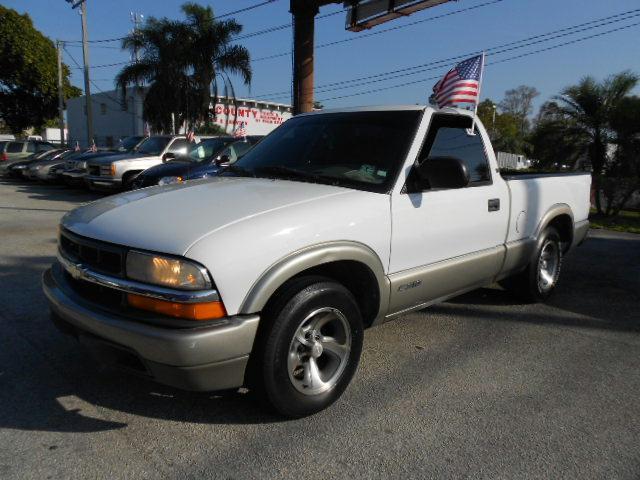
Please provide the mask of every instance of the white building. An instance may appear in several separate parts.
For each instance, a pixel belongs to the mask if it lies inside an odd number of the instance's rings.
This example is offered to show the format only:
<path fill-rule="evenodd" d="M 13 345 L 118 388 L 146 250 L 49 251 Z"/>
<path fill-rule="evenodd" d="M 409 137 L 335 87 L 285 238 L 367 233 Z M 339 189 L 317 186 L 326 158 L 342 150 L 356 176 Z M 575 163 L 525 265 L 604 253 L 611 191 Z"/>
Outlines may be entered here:
<path fill-rule="evenodd" d="M 94 138 L 98 146 L 110 147 L 116 145 L 120 139 L 127 136 L 142 135 L 146 133 L 143 117 L 143 102 L 144 88 L 137 95 L 132 89 L 127 91 L 127 102 L 122 102 L 121 92 L 113 91 L 92 94 L 93 122 Z M 215 106 L 211 105 L 212 113 L 215 113 L 215 123 L 231 134 L 243 121 L 248 135 L 265 135 L 292 116 L 292 109 L 290 105 L 251 99 L 237 98 L 235 104 L 229 99 L 222 97 Z M 69 142 L 72 146 L 77 140 L 82 146 L 86 145 L 87 130 L 85 96 L 67 100 L 67 119 L 69 135 Z M 184 128 L 176 126 L 176 133 L 184 133 Z"/>

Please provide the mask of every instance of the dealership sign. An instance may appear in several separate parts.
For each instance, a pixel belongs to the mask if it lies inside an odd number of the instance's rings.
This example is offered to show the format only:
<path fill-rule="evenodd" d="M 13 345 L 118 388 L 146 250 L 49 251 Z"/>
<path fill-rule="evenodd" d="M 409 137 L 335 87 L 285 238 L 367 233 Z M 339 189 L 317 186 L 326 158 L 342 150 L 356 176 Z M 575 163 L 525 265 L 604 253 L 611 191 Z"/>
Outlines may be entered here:
<path fill-rule="evenodd" d="M 212 113 L 215 115 L 215 123 L 224 128 L 230 133 L 234 131 L 237 125 L 244 122 L 248 135 L 263 135 L 268 133 L 292 116 L 290 111 L 268 108 L 261 108 L 237 105 L 237 107 L 225 104 L 216 104 L 215 108 Z"/>

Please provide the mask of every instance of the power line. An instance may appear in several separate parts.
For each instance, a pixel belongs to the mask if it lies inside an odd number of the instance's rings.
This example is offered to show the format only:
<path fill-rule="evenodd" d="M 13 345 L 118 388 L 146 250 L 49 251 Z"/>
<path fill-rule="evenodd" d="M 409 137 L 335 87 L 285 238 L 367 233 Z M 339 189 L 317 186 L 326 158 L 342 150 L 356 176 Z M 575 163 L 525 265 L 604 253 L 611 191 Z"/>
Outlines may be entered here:
<path fill-rule="evenodd" d="M 90 82 L 96 90 L 114 103 L 118 105 L 119 109 L 118 111 L 131 115 L 140 119 L 145 120 L 141 116 L 127 110 L 123 110 L 123 103 L 119 100 L 103 90 L 94 82 L 96 81 L 89 79 Z M 74 63 L 81 68 L 79 63 L 71 53 L 63 46 L 64 50 L 72 61 Z M 98 100 L 92 97 L 92 102 L 96 104 L 98 103 Z"/>
<path fill-rule="evenodd" d="M 105 39 L 100 39 L 88 40 L 88 43 L 107 43 L 120 41 L 127 37 L 123 36 L 121 37 Z M 81 41 L 77 40 L 62 40 L 66 43 L 81 43 Z"/>
<path fill-rule="evenodd" d="M 94 65 L 89 68 L 93 69 L 102 68 L 117 66 L 124 65 L 128 65 L 132 63 L 130 61 L 126 61 L 124 62 L 120 62 L 112 63 L 108 64 Z M 75 67 L 78 69 L 82 70 L 82 67 Z"/>
<path fill-rule="evenodd" d="M 607 35 L 634 27 L 640 26 L 640 21 L 632 24 L 627 25 L 590 35 L 551 46 L 524 53 L 510 57 L 494 61 L 486 64 L 488 66 L 511 61 L 552 50 L 566 46 L 582 42 L 591 39 Z M 441 78 L 441 74 L 432 77 L 379 88 L 371 90 L 359 92 L 328 98 L 317 100 L 320 102 L 326 102 L 334 100 L 357 96 L 373 93 L 425 82 Z"/>
<path fill-rule="evenodd" d="M 215 19 L 223 18 L 247 11 L 273 3 L 278 0 L 269 0 L 234 11 L 228 12 L 221 15 L 216 15 Z M 122 37 L 89 40 L 88 43 L 105 43 L 118 42 L 124 40 L 127 36 L 120 36 Z M 249 38 L 259 34 L 268 33 L 272 30 L 270 28 L 263 31 L 247 34 L 239 37 L 236 39 Z M 340 11 L 318 16 L 317 18 L 323 18 L 334 15 L 338 13 L 341 13 L 347 9 Z M 81 43 L 79 40 L 62 40 L 66 43 Z M 283 26 L 271 27 L 276 29 L 291 28 L 288 24 Z"/>
<path fill-rule="evenodd" d="M 292 28 L 291 23 L 288 23 L 275 26 L 269 27 L 265 29 L 241 35 L 235 38 L 234 41 L 242 40 L 278 31 Z M 340 10 L 321 15 L 319 15 L 314 19 L 318 20 L 331 17 L 337 15 L 342 14 L 348 11 L 348 9 L 342 9 Z"/>
<path fill-rule="evenodd" d="M 276 0 L 267 0 L 260 3 L 256 4 L 240 9 L 233 11 L 228 12 L 221 15 L 219 15 L 215 16 L 216 19 L 223 18 L 231 16 L 258 8 L 275 2 Z"/>
<path fill-rule="evenodd" d="M 597 19 L 515 41 L 487 48 L 483 51 L 496 54 L 560 38 L 575 34 L 583 31 L 631 19 L 640 15 L 640 8 Z M 329 91 L 337 89 L 328 87 L 351 84 L 343 88 L 349 88 L 391 79 L 406 75 L 411 75 L 434 69 L 427 68 L 465 58 L 479 52 L 476 50 L 451 57 L 389 71 L 361 77 L 324 84 L 316 87 L 316 91 Z M 266 97 L 273 98 L 283 97 L 289 92 L 285 91 L 280 91 L 256 96 L 257 99 Z M 372 79 L 381 79 L 374 81 L 369 81 Z"/>
<path fill-rule="evenodd" d="M 353 37 L 335 41 L 317 45 L 313 48 L 315 49 L 326 48 L 327 47 L 350 42 L 406 28 L 420 24 L 433 21 L 474 10 L 480 8 L 503 2 L 505 0 L 492 0 L 487 2 L 460 9 L 408 23 L 360 35 Z M 256 62 L 288 56 L 292 54 L 292 52 L 288 51 L 253 59 L 252 62 Z"/>

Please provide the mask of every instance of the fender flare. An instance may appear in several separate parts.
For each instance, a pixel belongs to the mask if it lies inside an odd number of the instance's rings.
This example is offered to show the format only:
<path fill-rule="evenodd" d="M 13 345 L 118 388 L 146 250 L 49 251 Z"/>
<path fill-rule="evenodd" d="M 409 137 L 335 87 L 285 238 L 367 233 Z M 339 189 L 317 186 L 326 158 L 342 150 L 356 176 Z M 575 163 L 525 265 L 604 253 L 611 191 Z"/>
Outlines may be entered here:
<path fill-rule="evenodd" d="M 291 253 L 271 265 L 254 283 L 245 297 L 239 310 L 240 315 L 260 312 L 279 287 L 296 275 L 310 268 L 338 261 L 354 261 L 364 264 L 373 274 L 378 284 L 380 303 L 374 324 L 384 317 L 388 308 L 390 288 L 388 279 L 385 274 L 383 265 L 377 254 L 369 247 L 361 243 L 353 241 L 334 241 L 310 246 Z"/>
<path fill-rule="evenodd" d="M 575 226 L 574 216 L 570 206 L 564 203 L 559 203 L 551 206 L 547 211 L 542 217 L 534 234 L 533 238 L 536 240 L 539 238 L 542 232 L 549 224 L 553 219 L 561 215 L 568 215 L 571 219 L 572 228 L 571 230 L 572 240 L 574 233 L 574 224 Z M 573 241 L 569 241 L 569 245 L 571 245 Z"/>

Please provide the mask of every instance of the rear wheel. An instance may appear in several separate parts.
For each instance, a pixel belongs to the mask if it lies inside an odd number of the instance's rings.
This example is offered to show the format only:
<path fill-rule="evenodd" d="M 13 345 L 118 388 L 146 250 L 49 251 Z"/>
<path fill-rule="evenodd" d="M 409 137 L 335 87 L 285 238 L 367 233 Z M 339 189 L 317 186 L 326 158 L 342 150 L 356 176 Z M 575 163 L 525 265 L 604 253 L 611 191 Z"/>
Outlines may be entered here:
<path fill-rule="evenodd" d="M 347 387 L 357 368 L 362 348 L 363 336 L 362 319 L 356 302 L 351 293 L 343 286 L 335 282 L 316 278 L 298 279 L 291 284 L 269 310 L 265 319 L 269 324 L 263 333 L 253 361 L 255 371 L 252 385 L 277 412 L 288 417 L 297 418 L 315 413 L 327 407 L 337 400 Z"/>
<path fill-rule="evenodd" d="M 545 300 L 552 294 L 556 287 L 560 275 L 562 263 L 562 245 L 558 231 L 552 227 L 547 227 L 540 236 L 534 256 L 524 271 L 513 277 L 503 280 L 501 284 L 522 299 L 528 302 L 541 302 Z"/>

